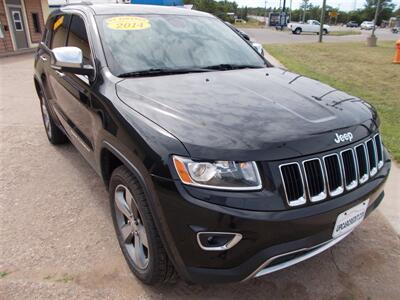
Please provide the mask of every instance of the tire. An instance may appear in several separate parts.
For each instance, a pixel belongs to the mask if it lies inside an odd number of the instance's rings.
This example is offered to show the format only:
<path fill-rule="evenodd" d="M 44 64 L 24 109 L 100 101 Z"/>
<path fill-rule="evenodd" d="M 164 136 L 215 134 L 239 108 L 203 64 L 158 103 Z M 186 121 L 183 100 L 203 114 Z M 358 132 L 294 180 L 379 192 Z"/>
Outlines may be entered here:
<path fill-rule="evenodd" d="M 300 28 L 296 28 L 294 31 L 294 33 L 300 35 L 302 31 L 302 29 Z"/>
<path fill-rule="evenodd" d="M 48 139 L 51 144 L 56 145 L 64 144 L 68 142 L 68 138 L 67 137 L 64 133 L 56 124 L 51 116 L 47 101 L 43 94 L 43 90 L 39 90 L 39 93 L 38 91 L 40 101 L 42 117 L 43 122 L 46 133 Z"/>
<path fill-rule="evenodd" d="M 154 285 L 162 283 L 171 282 L 175 279 L 175 271 L 163 246 L 155 225 L 146 197 L 142 188 L 136 177 L 124 166 L 120 166 L 114 170 L 111 176 L 109 188 L 109 194 L 112 217 L 119 244 L 126 261 L 133 274 L 144 283 L 150 285 Z"/>
<path fill-rule="evenodd" d="M 328 30 L 327 29 L 323 29 L 323 35 L 327 35 L 328 34 Z"/>

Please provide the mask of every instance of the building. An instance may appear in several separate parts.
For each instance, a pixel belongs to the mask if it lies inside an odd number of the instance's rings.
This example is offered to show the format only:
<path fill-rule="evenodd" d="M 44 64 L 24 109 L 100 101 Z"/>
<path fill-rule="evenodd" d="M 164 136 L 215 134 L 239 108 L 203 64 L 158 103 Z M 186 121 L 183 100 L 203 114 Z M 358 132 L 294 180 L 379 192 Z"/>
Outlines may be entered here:
<path fill-rule="evenodd" d="M 48 15 L 48 4 L 47 0 L 0 0 L 0 55 L 10 53 L 17 51 L 22 51 L 31 48 L 35 48 L 38 44 L 40 42 L 42 33 L 45 27 L 45 20 Z"/>
<path fill-rule="evenodd" d="M 37 47 L 41 39 L 42 33 L 45 27 L 45 23 L 49 13 L 51 10 L 66 4 L 70 4 L 82 2 L 82 0 L 0 0 L 0 55 L 7 55 L 14 52 L 22 52 Z M 158 5 L 183 6 L 183 0 L 88 0 L 94 4 L 119 3 L 151 4 Z"/>

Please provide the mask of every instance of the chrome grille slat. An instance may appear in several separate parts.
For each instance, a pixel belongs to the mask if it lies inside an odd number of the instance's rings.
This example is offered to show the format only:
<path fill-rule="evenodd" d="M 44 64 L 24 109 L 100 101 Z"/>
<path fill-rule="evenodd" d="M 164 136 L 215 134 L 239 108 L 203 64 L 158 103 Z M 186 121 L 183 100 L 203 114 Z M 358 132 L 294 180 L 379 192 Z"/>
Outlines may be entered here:
<path fill-rule="evenodd" d="M 378 169 L 380 169 L 382 168 L 384 163 L 383 160 L 383 149 L 382 142 L 381 138 L 379 134 L 376 134 L 374 137 L 375 144 L 376 148 L 377 157 L 378 165 Z"/>
<path fill-rule="evenodd" d="M 328 155 L 323 157 L 325 171 L 327 184 L 330 197 L 331 196 L 336 196 L 344 192 L 344 188 L 342 168 L 338 154 L 334 153 L 335 154 Z"/>
<path fill-rule="evenodd" d="M 342 167 L 343 165 L 343 174 L 345 185 L 346 190 L 351 190 L 358 186 L 358 182 L 356 164 L 353 149 L 347 149 L 345 150 L 340 152 Z"/>
<path fill-rule="evenodd" d="M 327 197 L 326 190 L 324 173 L 322 167 L 321 161 L 317 158 L 303 161 L 303 167 L 305 175 L 307 190 L 309 197 L 311 202 L 317 202 L 323 200 Z"/>
<path fill-rule="evenodd" d="M 374 139 L 370 139 L 365 142 L 368 156 L 369 168 L 370 173 L 370 177 L 373 177 L 377 172 L 377 160 L 376 149 Z"/>
<path fill-rule="evenodd" d="M 368 159 L 366 151 L 366 148 L 364 144 L 361 144 L 357 146 L 356 145 L 355 150 L 356 158 L 359 177 L 359 181 L 361 185 L 369 179 L 369 166 Z"/>
<path fill-rule="evenodd" d="M 291 163 L 280 165 L 279 167 L 281 175 L 284 190 L 288 205 L 291 206 L 298 206 L 306 203 L 304 183 L 302 173 L 300 167 L 300 165 L 297 162 Z"/>
<path fill-rule="evenodd" d="M 355 189 L 358 185 L 366 182 L 378 172 L 383 167 L 384 161 L 384 156 L 383 147 L 380 135 L 376 133 L 373 137 L 354 147 L 348 148 L 338 153 L 333 153 L 323 156 L 322 159 L 317 157 L 301 161 L 301 163 L 295 162 L 286 163 L 279 166 L 284 192 L 288 205 L 292 207 L 302 205 L 308 202 L 316 202 L 324 200 L 328 198 L 337 196 L 347 191 Z"/>

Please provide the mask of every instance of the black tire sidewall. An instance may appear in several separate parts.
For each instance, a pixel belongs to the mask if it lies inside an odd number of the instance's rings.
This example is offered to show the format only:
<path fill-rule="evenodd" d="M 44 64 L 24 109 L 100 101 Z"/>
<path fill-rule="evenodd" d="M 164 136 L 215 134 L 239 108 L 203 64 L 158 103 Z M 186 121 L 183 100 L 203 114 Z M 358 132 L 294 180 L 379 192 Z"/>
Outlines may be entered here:
<path fill-rule="evenodd" d="M 42 116 L 42 120 L 46 135 L 50 143 L 51 143 L 55 145 L 67 143 L 68 139 L 65 134 L 61 131 L 55 123 L 51 114 L 51 110 L 50 109 L 46 98 L 42 90 L 41 89 L 39 95 L 40 104 L 40 108 Z M 50 127 L 51 135 L 50 137 L 48 133 L 45 125 L 42 105 L 43 103 L 46 107 L 49 117 L 49 125 Z"/>
<path fill-rule="evenodd" d="M 156 245 L 155 228 L 154 222 L 149 214 L 148 206 L 144 202 L 146 199 L 143 193 L 138 194 L 138 191 L 143 192 L 142 188 L 137 180 L 132 180 L 131 176 L 133 176 L 126 167 L 123 166 L 116 169 L 111 176 L 109 187 L 109 198 L 112 217 L 118 241 L 122 252 L 132 272 L 142 281 L 147 284 L 153 284 L 158 282 L 159 270 L 157 267 L 159 263 L 157 249 Z M 126 248 L 119 229 L 116 217 L 116 210 L 114 196 L 116 187 L 121 184 L 126 186 L 135 198 L 142 221 L 146 231 L 149 247 L 148 246 L 149 256 L 149 262 L 147 267 L 143 270 L 136 267 Z"/>

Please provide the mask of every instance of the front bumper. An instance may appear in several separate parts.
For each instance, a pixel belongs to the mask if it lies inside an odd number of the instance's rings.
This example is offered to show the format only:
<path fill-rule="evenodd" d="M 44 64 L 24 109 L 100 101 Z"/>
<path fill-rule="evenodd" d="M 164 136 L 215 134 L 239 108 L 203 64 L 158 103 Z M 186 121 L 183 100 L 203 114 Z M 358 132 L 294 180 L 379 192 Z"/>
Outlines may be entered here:
<path fill-rule="evenodd" d="M 377 175 L 371 180 L 353 191 L 331 200 L 305 207 L 287 210 L 275 211 L 260 211 L 239 209 L 208 202 L 194 197 L 183 186 L 178 183 L 155 177 L 153 179 L 163 216 L 159 216 L 164 222 L 160 232 L 164 237 L 164 243 L 180 276 L 187 281 L 199 283 L 219 283 L 241 281 L 266 274 L 286 267 L 318 254 L 341 240 L 344 235 L 332 241 L 332 232 L 336 219 L 339 214 L 368 199 L 369 205 L 366 217 L 379 205 L 384 196 L 383 187 L 390 170 L 390 160 L 386 160 L 384 165 Z M 227 251 L 206 251 L 200 248 L 196 238 L 196 234 L 203 231 L 240 233 L 243 237 L 237 245 Z M 244 202 L 252 199 L 243 199 Z"/>

